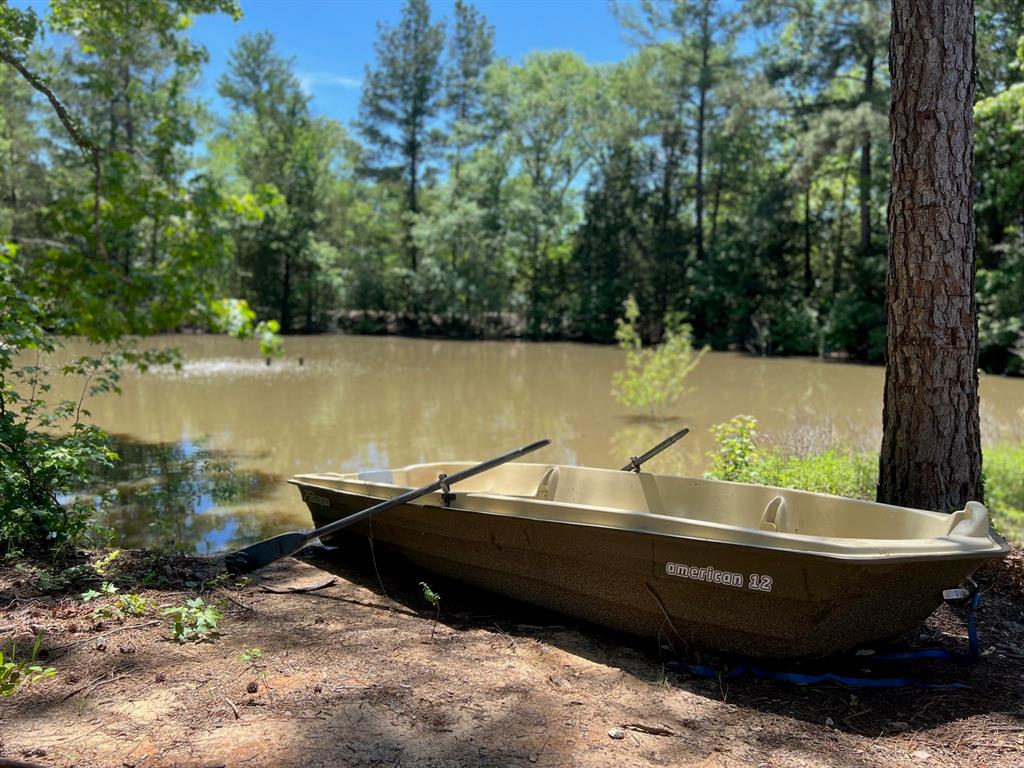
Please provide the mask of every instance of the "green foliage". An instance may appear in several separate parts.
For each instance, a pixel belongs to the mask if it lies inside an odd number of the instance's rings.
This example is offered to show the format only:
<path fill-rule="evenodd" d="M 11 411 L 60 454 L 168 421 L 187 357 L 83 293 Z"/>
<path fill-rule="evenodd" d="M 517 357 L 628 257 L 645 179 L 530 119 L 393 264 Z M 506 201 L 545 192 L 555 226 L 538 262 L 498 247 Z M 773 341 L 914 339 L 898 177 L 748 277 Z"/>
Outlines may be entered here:
<path fill-rule="evenodd" d="M 695 350 L 692 343 L 692 334 L 690 326 L 671 316 L 666 318 L 664 338 L 661 344 L 653 348 L 645 348 L 638 330 L 639 308 L 631 295 L 625 303 L 625 318 L 619 320 L 616 335 L 619 345 L 626 353 L 626 368 L 614 374 L 612 392 L 616 399 L 628 408 L 646 411 L 650 418 L 663 419 L 667 417 L 667 411 L 690 390 L 684 385 L 687 378 L 700 362 L 707 349 Z"/>
<path fill-rule="evenodd" d="M 708 478 L 738 482 L 756 482 L 759 455 L 756 444 L 756 419 L 750 416 L 739 415 L 727 422 L 715 425 L 710 429 L 717 449 L 709 454 L 711 464 L 707 474 Z"/>
<path fill-rule="evenodd" d="M 984 369 L 1020 373 L 1024 370 L 1024 229 L 1024 104 L 1024 83 L 1019 82 L 979 102 L 975 108 L 978 185 L 976 204 L 979 238 L 979 266 L 977 278 L 980 360 Z M 1024 65 L 1024 49 L 1016 63 L 1018 67 Z"/>
<path fill-rule="evenodd" d="M 987 504 L 1004 534 L 1018 543 L 1024 542 L 1024 441 L 1015 444 L 995 445 L 984 451 L 984 484 Z"/>
<path fill-rule="evenodd" d="M 874 500 L 878 468 L 877 456 L 870 454 L 843 453 L 834 449 L 806 456 L 788 455 L 776 449 L 758 446 L 757 421 L 751 416 L 737 416 L 729 421 L 712 427 L 716 448 L 709 456 L 711 466 L 705 476 L 715 479 L 791 488 L 852 498 Z"/>
<path fill-rule="evenodd" d="M 91 602 L 99 600 L 105 597 L 110 599 L 106 600 L 104 604 L 95 606 L 93 610 L 93 619 L 98 620 L 112 618 L 123 622 L 126 618 L 142 615 L 152 606 L 152 602 L 143 596 L 135 593 L 117 595 L 118 587 L 108 582 L 103 582 L 99 590 L 91 589 L 81 594 L 82 602 Z"/>
<path fill-rule="evenodd" d="M 804 457 L 796 456 L 786 456 L 774 451 L 767 452 L 759 469 L 762 484 L 798 489 L 864 500 L 875 500 L 878 470 L 878 458 L 872 453 L 846 453 L 830 449 L 823 453 Z"/>
<path fill-rule="evenodd" d="M 212 606 L 207 605 L 201 597 L 187 599 L 183 605 L 173 607 L 165 609 L 163 613 L 172 617 L 171 638 L 180 643 L 193 642 L 201 642 L 205 640 L 212 640 L 218 636 L 216 630 L 220 621 L 223 617 L 222 612 Z"/>
<path fill-rule="evenodd" d="M 19 59 L 23 58 L 30 48 L 39 31 L 40 21 L 35 11 L 31 8 L 22 9 L 12 8 L 5 2 L 0 8 L 0 50 Z"/>
<path fill-rule="evenodd" d="M 42 679 L 56 676 L 57 670 L 52 667 L 44 667 L 35 663 L 39 654 L 41 639 L 41 635 L 36 637 L 31 653 L 28 659 L 17 660 L 17 646 L 12 644 L 11 650 L 5 655 L 4 651 L 0 648 L 0 697 L 11 697 L 27 686 Z"/>
<path fill-rule="evenodd" d="M 439 619 L 441 608 L 441 596 L 437 593 L 425 582 L 419 582 L 421 588 L 422 594 L 425 600 L 435 608 L 434 620 L 432 624 L 431 633 L 431 640 L 435 635 L 437 623 Z"/>
<path fill-rule="evenodd" d="M 280 324 L 275 320 L 265 320 L 254 324 L 256 314 L 244 299 L 221 299 L 212 303 L 213 325 L 216 330 L 240 339 L 254 338 L 258 340 L 260 354 L 267 357 L 283 355 L 283 341 L 280 335 Z"/>
<path fill-rule="evenodd" d="M 446 23 L 425 0 L 405 0 L 396 23 L 381 25 L 363 88 L 356 136 L 310 110 L 309 87 L 267 33 L 242 38 L 217 86 L 231 110 L 222 120 L 207 115 L 192 94 L 208 56 L 189 34 L 192 17 L 206 13 L 240 14 L 234 0 L 144 0 L 130 4 L 55 0 L 45 22 L 32 11 L 1 6 L 0 47 L 10 64 L 0 77 L 0 239 L 20 243 L 24 293 L 64 307 L 51 331 L 108 341 L 183 327 L 224 327 L 260 341 L 263 354 L 279 354 L 279 333 L 326 331 L 337 320 L 346 328 L 613 340 L 622 303 L 633 294 L 645 320 L 636 329 L 645 343 L 662 339 L 666 314 L 685 313 L 697 344 L 766 354 L 834 354 L 878 362 L 884 354 L 884 202 L 887 183 L 888 11 L 885 2 L 741 3 L 662 0 L 616 4 L 615 12 L 636 52 L 614 64 L 589 65 L 571 51 L 536 52 L 517 63 L 494 59 L 494 28 L 471 2 L 457 0 Z M 980 102 L 976 106 L 981 364 L 988 371 L 1020 372 L 1024 328 L 1021 183 L 1021 0 L 978 0 Z M 41 87 L 63 98 L 64 117 L 55 120 Z M 210 305 L 225 295 L 244 300 L 257 319 L 235 307 Z M 737 40 L 752 33 L 761 44 L 740 56 Z M 58 49 L 46 51 L 37 43 L 48 28 Z M 13 68 L 18 64 L 39 69 L 34 83 Z"/>
<path fill-rule="evenodd" d="M 82 593 L 81 596 L 83 602 L 89 602 L 100 598 L 106 595 L 111 596 L 117 593 L 118 589 L 116 586 L 108 582 L 103 582 L 99 591 L 92 589 Z"/>
<path fill-rule="evenodd" d="M 334 268 L 338 252 L 321 237 L 327 227 L 325 211 L 330 204 L 337 180 L 335 173 L 351 140 L 337 122 L 311 116 L 308 97 L 294 71 L 294 62 L 277 54 L 273 37 L 269 32 L 242 37 L 230 56 L 228 70 L 218 81 L 218 92 L 234 108 L 211 144 L 211 169 L 223 184 L 252 199 L 264 211 L 258 221 L 250 221 L 235 231 L 233 268 L 227 281 L 248 297 L 261 315 L 275 315 L 275 319 L 255 328 L 264 355 L 279 354 L 276 333 L 295 331 L 300 307 L 304 310 L 304 331 L 311 332 L 324 328 L 323 306 L 337 304 L 340 282 Z"/>
<path fill-rule="evenodd" d="M 53 352 L 55 345 L 48 328 L 56 319 L 42 300 L 22 289 L 22 266 L 16 261 L 17 247 L 0 244 L 0 425 L 0 551 L 10 553 L 47 542 L 62 547 L 73 547 L 99 534 L 91 524 L 92 509 L 73 500 L 62 504 L 59 495 L 86 477 L 90 464 L 111 462 L 117 457 L 109 450 L 102 431 L 82 421 L 88 414 L 81 406 L 88 393 L 116 387 L 116 372 L 102 358 L 90 361 L 90 372 L 80 398 L 53 404 L 46 402 L 48 368 L 43 363 L 43 356 Z M 76 371 L 81 369 L 81 361 L 68 365 Z"/>
<path fill-rule="evenodd" d="M 441 598 L 439 594 L 433 591 L 429 585 L 425 582 L 420 582 L 419 585 L 421 589 L 424 599 L 434 607 L 439 607 Z"/>
<path fill-rule="evenodd" d="M 247 649 L 239 656 L 239 659 L 244 662 L 256 662 L 262 658 L 263 654 L 260 648 L 256 647 L 255 648 Z"/>
<path fill-rule="evenodd" d="M 797 489 L 857 499 L 875 500 L 878 474 L 878 457 L 874 452 L 857 453 L 830 448 L 822 452 L 805 455 L 792 455 L 774 447 L 760 445 L 756 419 L 749 416 L 739 416 L 711 428 L 717 448 L 708 454 L 710 464 L 706 478 Z M 994 522 L 1007 537 L 1018 543 L 1024 540 L 1024 442 L 992 445 L 984 450 L 985 500 Z"/>
<path fill-rule="evenodd" d="M 38 64 L 46 69 L 46 53 L 28 49 L 41 28 L 35 13 L 3 7 L 0 19 L 0 57 L 4 71 L 0 114 L 0 174 L 5 188 L 0 215 L 0 550 L 8 553 L 47 546 L 63 551 L 109 539 L 109 534 L 92 525 L 95 499 L 81 500 L 72 493 L 94 469 L 117 461 L 103 432 L 88 422 L 87 399 L 95 395 L 118 392 L 122 369 L 178 363 L 174 350 L 140 348 L 137 338 L 187 325 L 208 326 L 223 264 L 232 252 L 231 229 L 260 217 L 249 200 L 223 192 L 206 175 L 194 173 L 188 148 L 195 140 L 199 107 L 184 95 L 206 59 L 206 50 L 187 39 L 190 15 L 222 11 L 237 17 L 240 12 L 234 0 L 146 0 L 128 5 L 75 0 L 55 0 L 50 4 L 49 29 L 66 35 L 66 47 L 51 82 L 31 70 Z M 48 361 L 68 335 L 97 343 L 97 352 L 50 370 Z M 54 404 L 45 396 L 55 375 L 80 378 L 81 396 Z M 265 324 L 251 330 L 270 354 L 278 345 L 273 326 Z M 25 94 L 27 87 L 46 94 L 45 113 L 38 114 Z M 69 135 L 76 146 L 72 152 L 64 148 Z"/>

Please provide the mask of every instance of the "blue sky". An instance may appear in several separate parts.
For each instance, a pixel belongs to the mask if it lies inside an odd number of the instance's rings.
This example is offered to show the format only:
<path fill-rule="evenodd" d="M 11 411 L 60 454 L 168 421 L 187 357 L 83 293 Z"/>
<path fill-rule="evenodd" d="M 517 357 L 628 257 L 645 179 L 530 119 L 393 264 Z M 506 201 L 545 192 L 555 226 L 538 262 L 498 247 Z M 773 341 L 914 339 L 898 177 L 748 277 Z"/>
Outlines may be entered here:
<path fill-rule="evenodd" d="M 313 97 L 313 111 L 348 123 L 358 112 L 360 85 L 366 65 L 373 63 L 377 21 L 394 24 L 399 16 L 402 0 L 241 0 L 245 18 L 236 23 L 226 17 L 198 17 L 192 29 L 193 39 L 206 45 L 211 55 L 200 90 L 201 97 L 216 104 L 216 82 L 226 65 L 229 52 L 241 35 L 267 30 L 275 34 L 280 54 L 295 58 L 295 70 Z M 571 49 L 591 63 L 616 62 L 631 53 L 606 0 L 476 0 L 475 4 L 495 27 L 496 54 L 516 61 L 533 50 Z M 454 0 L 432 0 L 433 18 L 451 17 Z"/>

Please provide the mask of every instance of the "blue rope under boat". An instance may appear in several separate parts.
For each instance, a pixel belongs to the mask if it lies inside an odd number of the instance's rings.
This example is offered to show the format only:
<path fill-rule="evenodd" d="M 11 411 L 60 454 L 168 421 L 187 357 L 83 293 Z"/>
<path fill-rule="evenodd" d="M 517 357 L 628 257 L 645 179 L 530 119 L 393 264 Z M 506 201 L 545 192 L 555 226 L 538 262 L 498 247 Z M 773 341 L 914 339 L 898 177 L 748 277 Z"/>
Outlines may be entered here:
<path fill-rule="evenodd" d="M 724 669 L 719 669 L 712 666 L 682 662 L 670 662 L 665 665 L 667 669 L 713 679 L 730 679 L 749 674 L 757 678 L 800 685 L 809 685 L 830 682 L 850 687 L 879 688 L 956 689 L 970 688 L 968 684 L 963 682 L 935 683 L 904 676 L 883 677 L 879 676 L 853 676 L 829 672 L 811 673 L 772 670 L 755 663 L 744 663 Z M 854 656 L 851 660 L 864 659 L 874 661 L 912 661 L 929 659 L 951 661 L 961 664 L 969 664 L 977 661 L 979 650 L 976 622 L 976 611 L 980 602 L 980 591 L 975 589 L 970 596 L 967 620 L 968 642 L 968 653 L 962 654 L 943 648 L 926 648 L 900 652 Z"/>

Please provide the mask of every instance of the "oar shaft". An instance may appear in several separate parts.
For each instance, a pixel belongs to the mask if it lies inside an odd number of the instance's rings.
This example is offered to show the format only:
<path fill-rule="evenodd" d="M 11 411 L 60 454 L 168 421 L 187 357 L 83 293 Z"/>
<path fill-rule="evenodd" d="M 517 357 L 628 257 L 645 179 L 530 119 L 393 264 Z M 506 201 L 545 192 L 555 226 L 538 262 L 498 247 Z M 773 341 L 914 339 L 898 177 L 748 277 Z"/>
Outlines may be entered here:
<path fill-rule="evenodd" d="M 690 431 L 689 428 L 683 428 L 637 458 L 633 458 L 628 464 L 622 467 L 620 471 L 639 471 L 641 465 L 666 449 L 683 437 Z"/>
<path fill-rule="evenodd" d="M 307 540 L 326 535 L 355 524 L 373 515 L 404 504 L 430 493 L 440 490 L 443 485 L 449 486 L 489 470 L 549 445 L 550 439 L 543 439 L 463 470 L 443 479 L 439 479 L 427 485 L 411 490 L 354 514 L 341 518 L 322 527 L 311 531 L 306 536 Z"/>

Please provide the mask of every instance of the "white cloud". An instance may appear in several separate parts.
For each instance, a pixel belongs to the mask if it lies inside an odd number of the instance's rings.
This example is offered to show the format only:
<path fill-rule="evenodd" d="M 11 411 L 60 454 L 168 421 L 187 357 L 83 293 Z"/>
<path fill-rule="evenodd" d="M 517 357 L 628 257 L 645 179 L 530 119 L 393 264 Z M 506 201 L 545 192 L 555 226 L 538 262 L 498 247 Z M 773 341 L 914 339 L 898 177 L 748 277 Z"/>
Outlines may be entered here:
<path fill-rule="evenodd" d="M 339 87 L 345 89 L 356 90 L 362 87 L 361 79 L 328 72 L 303 72 L 297 74 L 301 89 L 308 95 L 312 95 L 313 90 L 318 87 Z"/>

